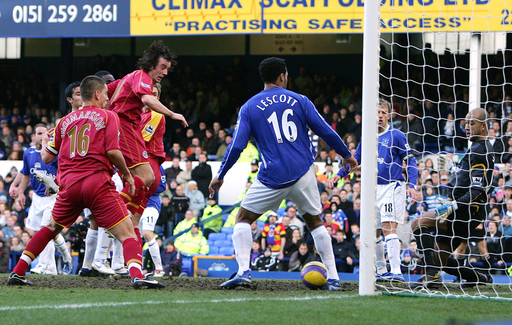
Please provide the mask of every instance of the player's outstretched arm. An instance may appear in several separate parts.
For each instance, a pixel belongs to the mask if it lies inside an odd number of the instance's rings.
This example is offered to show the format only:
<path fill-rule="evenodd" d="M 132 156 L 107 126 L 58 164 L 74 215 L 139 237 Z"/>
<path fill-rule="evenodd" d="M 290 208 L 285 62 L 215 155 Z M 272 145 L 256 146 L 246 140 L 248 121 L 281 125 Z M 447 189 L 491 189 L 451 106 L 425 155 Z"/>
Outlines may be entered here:
<path fill-rule="evenodd" d="M 115 150 L 111 150 L 107 151 L 107 157 L 113 165 L 117 167 L 122 174 L 123 183 L 128 183 L 130 187 L 130 192 L 129 190 L 130 195 L 135 195 L 135 187 L 133 178 L 127 166 L 123 156 L 120 150 L 116 149 Z"/>
<path fill-rule="evenodd" d="M 183 115 L 181 114 L 176 113 L 172 111 L 162 104 L 157 98 L 152 95 L 143 95 L 141 99 L 143 103 L 149 107 L 153 110 L 157 112 L 165 115 L 168 116 L 173 119 L 182 121 L 182 123 L 184 127 L 189 127 L 188 123 Z"/>

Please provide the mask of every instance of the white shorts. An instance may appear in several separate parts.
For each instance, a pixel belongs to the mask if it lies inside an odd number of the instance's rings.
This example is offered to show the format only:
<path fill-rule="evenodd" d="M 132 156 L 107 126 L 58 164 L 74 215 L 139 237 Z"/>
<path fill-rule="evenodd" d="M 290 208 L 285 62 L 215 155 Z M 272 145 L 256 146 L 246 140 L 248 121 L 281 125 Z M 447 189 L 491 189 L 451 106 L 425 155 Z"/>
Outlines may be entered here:
<path fill-rule="evenodd" d="M 406 193 L 406 186 L 404 182 L 393 182 L 385 185 L 377 185 L 377 196 L 376 200 L 377 220 L 377 228 L 381 229 L 381 222 L 395 222 L 403 225 L 405 217 Z"/>
<path fill-rule="evenodd" d="M 159 212 L 156 208 L 152 207 L 150 207 L 145 209 L 141 217 L 142 228 L 143 232 L 145 230 L 154 231 L 156 223 L 159 217 Z"/>
<path fill-rule="evenodd" d="M 57 195 L 47 196 L 42 197 L 34 193 L 32 198 L 32 202 L 29 211 L 27 219 L 26 227 L 34 231 L 39 231 L 42 226 L 46 226 L 50 223 L 53 208 L 55 204 Z"/>
<path fill-rule="evenodd" d="M 262 214 L 269 210 L 277 211 L 278 208 L 283 199 L 289 199 L 296 204 L 300 215 L 304 216 L 305 214 L 316 215 L 320 215 L 322 211 L 320 197 L 317 185 L 317 181 L 315 173 L 314 164 L 296 183 L 289 187 L 281 189 L 271 189 L 261 183 L 258 179 L 251 185 L 241 203 L 241 207 L 256 214 Z"/>
<path fill-rule="evenodd" d="M 124 185 L 121 178 L 118 173 L 114 173 L 114 175 L 112 176 L 112 180 L 115 184 L 117 193 L 118 192 L 121 192 L 123 190 L 124 186 Z"/>

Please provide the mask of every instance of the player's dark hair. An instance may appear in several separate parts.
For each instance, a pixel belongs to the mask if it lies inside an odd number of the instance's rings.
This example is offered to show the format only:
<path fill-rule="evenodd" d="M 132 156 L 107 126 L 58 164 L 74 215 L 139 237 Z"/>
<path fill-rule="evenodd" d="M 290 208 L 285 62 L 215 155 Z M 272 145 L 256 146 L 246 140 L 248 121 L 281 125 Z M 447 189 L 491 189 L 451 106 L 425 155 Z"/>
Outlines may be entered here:
<path fill-rule="evenodd" d="M 139 59 L 137 63 L 137 67 L 147 72 L 156 67 L 160 58 L 161 57 L 169 61 L 172 64 L 168 71 L 172 71 L 177 64 L 176 55 L 170 51 L 168 47 L 160 40 L 153 42 L 148 49 L 144 52 L 143 56 Z"/>
<path fill-rule="evenodd" d="M 76 87 L 80 87 L 80 84 L 79 80 L 68 85 L 65 90 L 65 94 L 66 98 L 72 98 L 73 91 Z"/>
<path fill-rule="evenodd" d="M 391 113 L 391 106 L 390 102 L 382 98 L 379 98 L 379 106 L 381 106 L 387 108 L 387 112 L 390 113 Z"/>
<path fill-rule="evenodd" d="M 80 90 L 82 98 L 84 101 L 88 100 L 92 100 L 95 92 L 96 90 L 100 90 L 101 92 L 102 88 L 106 85 L 106 82 L 101 78 L 97 76 L 91 75 L 86 77 L 82 80 L 82 81 L 80 85 Z"/>
<path fill-rule="evenodd" d="M 112 74 L 111 73 L 105 70 L 101 70 L 97 72 L 94 75 L 101 78 L 102 77 L 106 75 Z"/>
<path fill-rule="evenodd" d="M 285 60 L 280 58 L 275 57 L 271 57 L 262 61 L 259 66 L 259 72 L 262 79 L 264 83 L 274 83 L 282 73 L 286 73 L 287 69 L 286 65 Z"/>

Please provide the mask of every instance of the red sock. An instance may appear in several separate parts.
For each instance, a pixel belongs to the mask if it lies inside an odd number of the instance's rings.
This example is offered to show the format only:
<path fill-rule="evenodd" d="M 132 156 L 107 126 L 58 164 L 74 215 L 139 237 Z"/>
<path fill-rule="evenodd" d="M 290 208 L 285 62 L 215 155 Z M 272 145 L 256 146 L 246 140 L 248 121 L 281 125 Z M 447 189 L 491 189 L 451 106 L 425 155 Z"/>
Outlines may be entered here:
<path fill-rule="evenodd" d="M 136 238 L 138 242 L 141 246 L 141 247 L 143 246 L 142 237 L 140 231 L 141 230 L 137 227 L 134 227 L 134 231 L 136 235 L 137 238 Z"/>
<path fill-rule="evenodd" d="M 50 241 L 55 238 L 55 234 L 47 227 L 43 227 L 37 232 L 36 232 L 29 242 L 23 253 L 22 257 L 25 255 L 32 261 L 42 252 Z M 25 275 L 29 263 L 22 258 L 19 261 L 13 270 L 15 273 L 21 276 Z"/>
<path fill-rule="evenodd" d="M 141 271 L 142 265 L 142 248 L 135 238 L 127 238 L 123 243 L 123 250 L 124 258 L 125 262 L 128 267 L 130 274 L 131 278 L 137 277 L 138 278 L 145 278 Z"/>

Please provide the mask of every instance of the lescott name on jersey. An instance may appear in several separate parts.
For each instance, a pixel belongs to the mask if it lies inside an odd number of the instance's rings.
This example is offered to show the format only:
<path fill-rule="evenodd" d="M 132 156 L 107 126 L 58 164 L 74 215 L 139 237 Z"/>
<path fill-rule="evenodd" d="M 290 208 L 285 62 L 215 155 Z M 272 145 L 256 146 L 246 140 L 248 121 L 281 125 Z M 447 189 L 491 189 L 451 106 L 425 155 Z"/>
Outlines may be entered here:
<path fill-rule="evenodd" d="M 293 107 L 298 101 L 294 98 L 290 96 L 283 94 L 279 95 L 275 95 L 267 97 L 264 99 L 260 100 L 261 105 L 256 105 L 259 109 L 264 110 L 268 107 L 274 104 L 281 103 L 286 103 Z"/>

